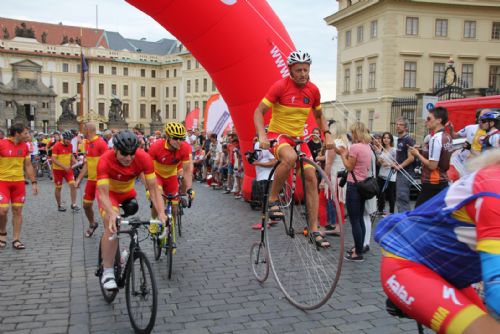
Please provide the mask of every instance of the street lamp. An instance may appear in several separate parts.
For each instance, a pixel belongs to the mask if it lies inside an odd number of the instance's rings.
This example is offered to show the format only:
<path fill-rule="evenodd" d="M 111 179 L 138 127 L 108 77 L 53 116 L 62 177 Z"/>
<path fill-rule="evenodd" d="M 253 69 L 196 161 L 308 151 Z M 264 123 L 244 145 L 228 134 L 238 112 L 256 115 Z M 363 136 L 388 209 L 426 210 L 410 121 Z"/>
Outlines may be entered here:
<path fill-rule="evenodd" d="M 457 75 L 455 70 L 454 61 L 452 57 L 450 57 L 447 63 L 447 65 L 446 69 L 444 73 L 444 82 L 446 86 L 448 89 L 448 101 L 449 99 L 450 101 L 451 97 L 452 86 L 454 86 L 457 80 Z"/>

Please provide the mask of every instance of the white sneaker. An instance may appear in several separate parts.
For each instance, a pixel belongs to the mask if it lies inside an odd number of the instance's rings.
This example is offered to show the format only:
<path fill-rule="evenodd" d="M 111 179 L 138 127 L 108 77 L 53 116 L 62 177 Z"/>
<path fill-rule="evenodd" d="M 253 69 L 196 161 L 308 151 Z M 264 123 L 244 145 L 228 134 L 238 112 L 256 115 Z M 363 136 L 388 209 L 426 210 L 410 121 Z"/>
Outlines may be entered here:
<path fill-rule="evenodd" d="M 108 273 L 104 272 L 102 276 L 101 281 L 102 284 L 104 289 L 109 290 L 113 290 L 117 289 L 117 285 L 115 279 L 114 272 L 110 272 Z"/>

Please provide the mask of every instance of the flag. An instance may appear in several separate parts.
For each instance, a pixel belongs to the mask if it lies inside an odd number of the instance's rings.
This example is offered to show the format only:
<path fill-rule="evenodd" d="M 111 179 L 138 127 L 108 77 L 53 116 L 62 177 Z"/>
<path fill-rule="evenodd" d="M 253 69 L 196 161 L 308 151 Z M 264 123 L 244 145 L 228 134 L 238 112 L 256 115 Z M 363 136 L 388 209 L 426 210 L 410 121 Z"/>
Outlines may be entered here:
<path fill-rule="evenodd" d="M 87 61 L 82 51 L 81 53 L 81 83 L 83 84 L 85 80 L 85 72 L 89 71 L 88 70 Z"/>

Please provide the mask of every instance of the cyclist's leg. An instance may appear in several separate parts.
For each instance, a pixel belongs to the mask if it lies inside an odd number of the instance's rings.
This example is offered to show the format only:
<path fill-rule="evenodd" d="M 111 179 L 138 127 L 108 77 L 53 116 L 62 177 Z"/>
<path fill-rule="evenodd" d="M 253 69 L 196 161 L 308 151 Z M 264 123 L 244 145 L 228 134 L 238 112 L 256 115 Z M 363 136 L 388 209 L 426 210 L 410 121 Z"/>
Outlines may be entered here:
<path fill-rule="evenodd" d="M 7 232 L 6 230 L 8 218 L 8 213 L 10 205 L 11 195 L 11 191 L 8 182 L 4 181 L 0 181 L 0 248 L 4 248 L 6 246 Z"/>
<path fill-rule="evenodd" d="M 13 240 L 20 240 L 21 229 L 22 223 L 22 211 L 25 200 L 26 188 L 26 184 L 22 181 L 11 182 L 12 207 L 12 213 L 13 235 Z"/>
<path fill-rule="evenodd" d="M 58 207 L 61 207 L 62 203 L 61 202 L 61 194 L 63 175 L 64 171 L 60 170 L 53 170 L 53 179 L 55 186 L 55 196 Z"/>
<path fill-rule="evenodd" d="M 93 208 L 93 203 L 95 199 L 96 189 L 96 181 L 91 180 L 87 180 L 87 181 L 84 192 L 83 201 L 83 207 L 90 226 L 91 227 L 95 224 L 95 220 Z"/>
<path fill-rule="evenodd" d="M 77 207 L 76 206 L 76 193 L 75 180 L 73 170 L 70 169 L 69 171 L 65 173 L 64 177 L 70 189 L 71 204 L 71 208 Z"/>
<path fill-rule="evenodd" d="M 278 195 L 281 189 L 288 178 L 290 172 L 295 165 L 297 157 L 297 155 L 293 148 L 287 143 L 281 143 L 278 147 L 274 149 L 274 154 L 280 162 L 274 173 L 274 180 L 272 184 L 270 195 L 268 201 L 271 202 L 278 200 Z"/>
<path fill-rule="evenodd" d="M 470 289 L 461 290 L 454 287 L 436 273 L 425 266 L 405 259 L 383 256 L 381 266 L 381 280 L 384 291 L 398 308 L 417 321 L 439 333 L 455 334 L 462 333 L 489 333 L 498 332 L 499 324 L 491 330 L 473 331 L 493 324 L 486 318 L 488 318 L 484 305 L 476 298 L 472 298 Z"/>
<path fill-rule="evenodd" d="M 109 230 L 109 224 L 115 224 L 115 221 L 111 222 L 104 211 L 98 197 L 98 202 L 99 210 L 101 214 L 103 222 L 103 235 L 101 241 L 101 247 L 103 262 L 103 267 L 106 269 L 113 268 L 114 258 L 118 244 L 118 240 L 115 238 L 113 241 L 108 239 L 113 236 Z M 114 211 L 119 212 L 119 196 L 115 193 L 109 191 L 109 199 L 112 205 Z"/>

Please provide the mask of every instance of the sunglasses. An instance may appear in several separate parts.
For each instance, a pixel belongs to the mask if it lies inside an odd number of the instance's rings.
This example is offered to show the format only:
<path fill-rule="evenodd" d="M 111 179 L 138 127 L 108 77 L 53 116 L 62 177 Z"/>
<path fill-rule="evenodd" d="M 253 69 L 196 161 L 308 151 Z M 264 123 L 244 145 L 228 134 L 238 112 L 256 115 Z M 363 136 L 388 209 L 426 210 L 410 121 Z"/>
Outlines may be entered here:
<path fill-rule="evenodd" d="M 119 149 L 120 154 L 125 157 L 128 156 L 133 156 L 131 157 L 135 156 L 136 152 L 137 151 L 129 152 L 124 152 L 120 150 Z"/>
<path fill-rule="evenodd" d="M 180 141 L 185 141 L 185 138 L 180 138 L 170 137 L 171 140 Z"/>

